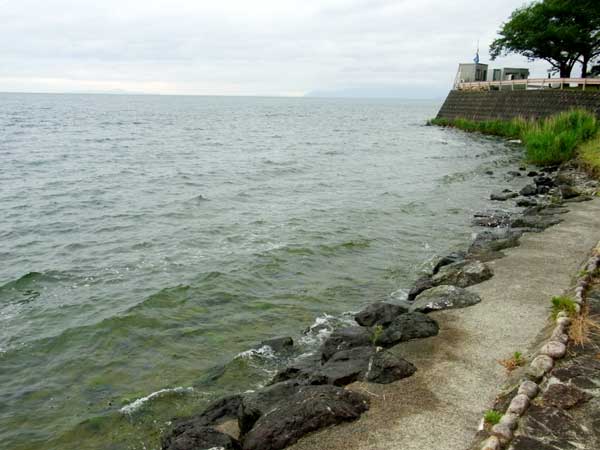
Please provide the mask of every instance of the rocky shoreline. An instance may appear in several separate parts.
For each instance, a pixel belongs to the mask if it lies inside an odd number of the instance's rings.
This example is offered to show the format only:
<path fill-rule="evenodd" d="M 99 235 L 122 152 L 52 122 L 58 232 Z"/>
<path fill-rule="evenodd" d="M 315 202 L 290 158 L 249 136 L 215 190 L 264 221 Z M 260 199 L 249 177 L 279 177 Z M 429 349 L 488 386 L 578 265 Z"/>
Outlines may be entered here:
<path fill-rule="evenodd" d="M 355 316 L 356 325 L 335 330 L 324 340 L 318 353 L 297 358 L 276 374 L 268 386 L 253 392 L 223 398 L 208 406 L 205 411 L 191 418 L 176 420 L 162 442 L 162 450 L 213 449 L 278 450 L 293 444 L 306 434 L 340 423 L 355 420 L 369 408 L 369 396 L 343 387 L 357 381 L 386 384 L 414 375 L 418 367 L 388 349 L 406 341 L 427 338 L 439 334 L 439 324 L 428 313 L 445 309 L 466 308 L 482 301 L 478 295 L 465 289 L 489 279 L 495 275 L 487 262 L 505 256 L 501 251 L 518 245 L 523 232 L 538 232 L 559 223 L 567 202 L 589 200 L 599 184 L 588 179 L 573 166 L 546 168 L 540 173 L 523 168 L 509 175 L 527 177 L 531 180 L 519 193 L 509 191 L 491 194 L 491 200 L 498 202 L 514 201 L 516 206 L 524 208 L 521 212 L 510 212 L 500 209 L 477 212 L 473 219 L 473 226 L 490 228 L 478 233 L 468 249 L 440 257 L 434 263 L 431 271 L 417 280 L 408 295 L 407 301 L 394 303 L 380 302 L 369 305 Z M 294 347 L 290 337 L 263 342 L 277 352 L 292 352 Z"/>

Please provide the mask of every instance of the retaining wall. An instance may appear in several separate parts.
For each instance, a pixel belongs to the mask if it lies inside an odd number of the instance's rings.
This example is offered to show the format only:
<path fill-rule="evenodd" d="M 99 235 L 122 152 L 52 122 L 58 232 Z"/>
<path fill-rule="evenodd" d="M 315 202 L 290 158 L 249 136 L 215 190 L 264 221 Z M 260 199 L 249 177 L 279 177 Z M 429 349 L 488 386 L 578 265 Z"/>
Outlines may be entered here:
<path fill-rule="evenodd" d="M 529 118 L 538 118 L 575 108 L 583 108 L 595 112 L 600 119 L 600 90 L 569 90 L 550 89 L 546 90 L 485 91 L 465 91 L 451 90 L 437 116 L 439 118 L 449 119 L 464 118 L 476 120 L 510 119 L 521 116 Z"/>

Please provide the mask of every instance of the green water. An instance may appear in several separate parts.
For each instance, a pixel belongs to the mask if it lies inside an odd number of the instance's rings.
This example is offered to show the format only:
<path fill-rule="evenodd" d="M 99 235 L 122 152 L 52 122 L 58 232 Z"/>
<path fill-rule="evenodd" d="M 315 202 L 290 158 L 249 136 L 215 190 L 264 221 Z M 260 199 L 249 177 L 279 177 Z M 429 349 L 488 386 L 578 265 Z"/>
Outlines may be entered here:
<path fill-rule="evenodd" d="M 13 450 L 156 449 L 160 433 L 172 418 L 197 411 L 217 396 L 252 389 L 264 383 L 287 358 L 267 352 L 245 352 L 264 339 L 284 335 L 295 337 L 299 353 L 314 351 L 328 329 L 350 320 L 349 313 L 374 300 L 401 300 L 431 256 L 465 246 L 471 236 L 471 212 L 490 206 L 489 193 L 519 182 L 503 176 L 521 159 L 521 149 L 497 140 L 423 125 L 438 110 L 438 102 L 312 99 L 1 94 L 0 101 L 0 361 L 0 447 Z"/>

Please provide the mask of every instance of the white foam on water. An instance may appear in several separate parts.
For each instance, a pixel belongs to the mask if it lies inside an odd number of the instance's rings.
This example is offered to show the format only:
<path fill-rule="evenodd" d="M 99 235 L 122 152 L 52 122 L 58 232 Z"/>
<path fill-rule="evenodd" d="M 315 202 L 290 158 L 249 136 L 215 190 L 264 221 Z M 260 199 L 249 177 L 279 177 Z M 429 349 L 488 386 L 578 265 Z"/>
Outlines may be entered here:
<path fill-rule="evenodd" d="M 237 354 L 235 358 L 250 359 L 257 357 L 269 359 L 275 359 L 276 355 L 271 347 L 267 345 L 264 345 L 260 347 L 241 352 Z"/>
<path fill-rule="evenodd" d="M 137 410 L 149 401 L 153 399 L 161 396 L 167 393 L 177 393 L 179 394 L 191 392 L 195 389 L 192 387 L 177 387 L 173 388 L 168 388 L 162 389 L 152 393 L 147 396 L 138 399 L 124 406 L 119 411 L 124 414 L 131 414 Z"/>

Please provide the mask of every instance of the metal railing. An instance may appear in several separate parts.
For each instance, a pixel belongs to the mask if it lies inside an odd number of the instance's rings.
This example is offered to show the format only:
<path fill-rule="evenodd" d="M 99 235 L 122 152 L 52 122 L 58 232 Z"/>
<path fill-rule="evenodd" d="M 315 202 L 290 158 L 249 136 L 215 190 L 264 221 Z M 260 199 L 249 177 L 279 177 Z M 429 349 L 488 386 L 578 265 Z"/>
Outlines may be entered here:
<path fill-rule="evenodd" d="M 456 90 L 474 90 L 478 91 L 489 90 L 515 90 L 515 86 L 518 89 L 561 89 L 571 87 L 579 87 L 584 90 L 589 86 L 600 86 L 600 78 L 533 78 L 531 79 L 505 80 L 470 82 L 458 82 L 454 85 Z"/>

